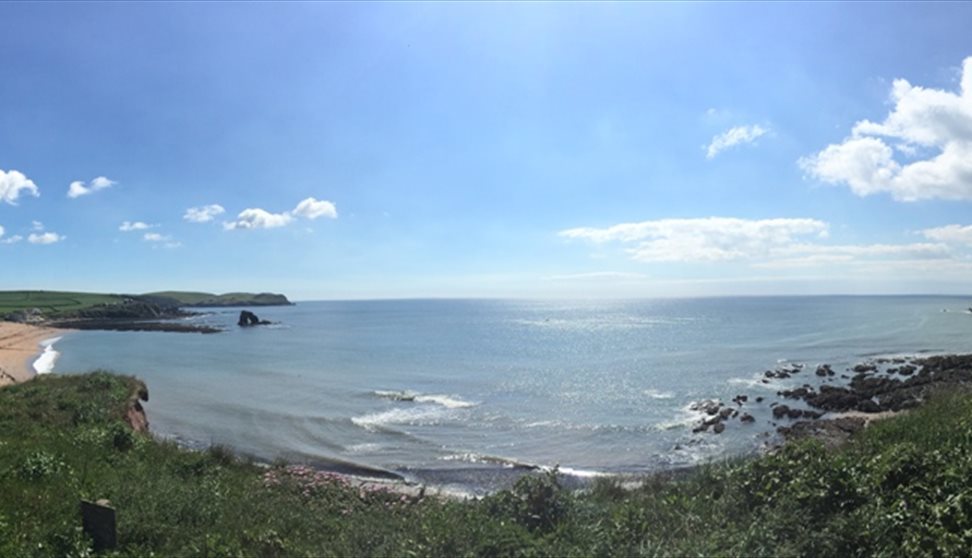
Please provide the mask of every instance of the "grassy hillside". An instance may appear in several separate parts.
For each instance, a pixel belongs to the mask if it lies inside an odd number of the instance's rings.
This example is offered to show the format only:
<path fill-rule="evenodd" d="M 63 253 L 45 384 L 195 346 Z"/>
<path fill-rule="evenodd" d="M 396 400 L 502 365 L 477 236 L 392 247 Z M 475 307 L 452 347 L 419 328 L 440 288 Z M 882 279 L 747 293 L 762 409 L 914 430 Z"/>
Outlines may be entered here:
<path fill-rule="evenodd" d="M 91 547 L 79 527 L 78 498 L 109 498 L 118 511 L 119 556 L 304 556 L 308 555 L 451 556 L 598 556 L 613 555 L 878 556 L 965 555 L 972 544 L 972 398 L 964 394 L 943 395 L 912 413 L 874 425 L 843 451 L 828 452 L 813 441 L 790 446 L 775 456 L 704 467 L 678 480 L 651 479 L 640 489 L 627 492 L 608 480 L 583 493 L 563 491 L 552 474 L 523 479 L 513 490 L 475 501 L 453 501 L 407 496 L 353 487 L 338 477 L 284 464 L 265 469 L 239 462 L 221 448 L 195 454 L 134 434 L 120 419 L 140 384 L 129 378 L 99 373 L 82 376 L 45 377 L 0 391 L 0 556 L 87 556 Z"/>
<path fill-rule="evenodd" d="M 60 316 L 100 304 L 111 304 L 121 302 L 124 298 L 118 295 L 89 293 L 47 291 L 0 291 L 0 318 L 12 312 L 27 309 L 38 308 L 47 316 Z"/>
<path fill-rule="evenodd" d="M 286 305 L 291 304 L 284 295 L 271 293 L 229 293 L 218 295 L 210 293 L 174 291 L 163 291 L 146 294 L 142 296 L 174 300 L 181 306 L 251 306 Z"/>
<path fill-rule="evenodd" d="M 134 295 L 126 295 L 49 291 L 0 291 L 0 319 L 14 312 L 37 308 L 46 319 L 75 318 L 79 312 L 101 305 L 115 305 L 131 301 Z M 255 306 L 286 305 L 291 304 L 284 295 L 269 293 L 229 293 L 221 295 L 198 292 L 166 291 L 137 296 L 137 298 L 164 306 Z"/>

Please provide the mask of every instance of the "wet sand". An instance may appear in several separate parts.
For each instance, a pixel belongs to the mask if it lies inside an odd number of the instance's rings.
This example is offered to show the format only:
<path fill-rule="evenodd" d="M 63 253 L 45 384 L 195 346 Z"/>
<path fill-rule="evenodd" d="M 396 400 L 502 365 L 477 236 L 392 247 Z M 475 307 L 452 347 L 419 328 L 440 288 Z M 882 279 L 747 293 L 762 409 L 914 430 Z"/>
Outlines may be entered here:
<path fill-rule="evenodd" d="M 43 350 L 39 343 L 44 340 L 64 334 L 67 330 L 35 326 L 9 322 L 0 322 L 0 386 L 22 382 L 34 377 L 35 373 L 32 367 L 33 361 Z"/>

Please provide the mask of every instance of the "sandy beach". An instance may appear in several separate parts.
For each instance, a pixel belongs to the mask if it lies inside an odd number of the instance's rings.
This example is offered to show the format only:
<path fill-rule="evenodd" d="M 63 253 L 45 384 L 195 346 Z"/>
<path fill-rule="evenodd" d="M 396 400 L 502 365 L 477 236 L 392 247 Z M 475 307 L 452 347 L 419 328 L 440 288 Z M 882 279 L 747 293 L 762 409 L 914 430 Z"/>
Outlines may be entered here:
<path fill-rule="evenodd" d="M 21 382 L 31 378 L 36 374 L 31 366 L 31 362 L 42 350 L 38 343 L 44 340 L 64 334 L 66 330 L 7 322 L 0 322 L 0 386 Z"/>

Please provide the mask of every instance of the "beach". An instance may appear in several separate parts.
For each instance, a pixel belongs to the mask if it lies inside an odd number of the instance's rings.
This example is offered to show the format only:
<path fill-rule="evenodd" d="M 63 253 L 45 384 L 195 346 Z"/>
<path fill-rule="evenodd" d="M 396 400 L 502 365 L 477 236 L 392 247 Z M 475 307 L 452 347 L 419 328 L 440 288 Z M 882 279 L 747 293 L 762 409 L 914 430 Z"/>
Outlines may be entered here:
<path fill-rule="evenodd" d="M 0 386 L 26 381 L 35 375 L 35 371 L 32 366 L 32 362 L 42 351 L 41 342 L 64 334 L 66 330 L 8 322 L 0 322 Z"/>

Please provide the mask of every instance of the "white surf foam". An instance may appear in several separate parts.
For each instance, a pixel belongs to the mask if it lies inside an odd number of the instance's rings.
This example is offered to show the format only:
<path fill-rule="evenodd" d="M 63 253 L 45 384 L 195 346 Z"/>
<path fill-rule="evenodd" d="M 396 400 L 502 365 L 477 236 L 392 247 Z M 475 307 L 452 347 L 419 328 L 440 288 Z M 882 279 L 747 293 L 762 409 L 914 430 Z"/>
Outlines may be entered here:
<path fill-rule="evenodd" d="M 32 366 L 34 370 L 37 374 L 48 374 L 53 372 L 55 364 L 61 353 L 54 349 L 54 344 L 62 338 L 60 337 L 55 337 L 41 341 L 38 345 L 45 348 L 40 356 L 35 360 Z"/>
<path fill-rule="evenodd" d="M 562 466 L 558 469 L 560 473 L 580 478 L 593 478 L 610 476 L 610 474 L 604 472 L 589 470 L 577 469 L 569 467 L 564 467 Z"/>
<path fill-rule="evenodd" d="M 655 399 L 662 399 L 660 400 L 668 399 L 672 399 L 674 396 L 672 392 L 667 391 L 663 391 L 655 389 L 646 389 L 643 393 L 649 397 Z"/>
<path fill-rule="evenodd" d="M 471 407 L 476 405 L 476 404 L 454 396 L 438 394 L 424 394 L 410 390 L 393 391 L 389 390 L 377 390 L 372 393 L 379 397 L 396 401 L 424 403 L 434 403 L 450 409 Z"/>
<path fill-rule="evenodd" d="M 441 407 L 421 406 L 420 407 L 398 408 L 351 418 L 353 424 L 371 430 L 377 430 L 383 427 L 396 424 L 425 425 L 435 424 L 445 417 L 449 410 Z"/>

